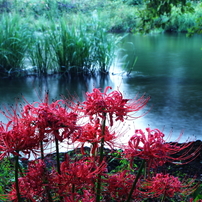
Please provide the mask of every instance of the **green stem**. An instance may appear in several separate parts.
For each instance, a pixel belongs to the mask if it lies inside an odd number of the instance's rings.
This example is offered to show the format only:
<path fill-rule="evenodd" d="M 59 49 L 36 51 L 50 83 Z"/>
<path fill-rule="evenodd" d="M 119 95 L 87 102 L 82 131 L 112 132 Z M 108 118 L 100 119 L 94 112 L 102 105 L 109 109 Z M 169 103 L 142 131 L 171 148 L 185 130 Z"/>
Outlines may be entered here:
<path fill-rule="evenodd" d="M 144 171 L 144 176 L 145 180 L 147 176 L 147 173 L 149 173 L 147 169 L 147 162 L 145 160 Z M 149 178 L 150 178 L 150 177 L 149 176 Z"/>
<path fill-rule="evenodd" d="M 17 154 L 15 157 L 15 183 L 17 196 L 18 202 L 21 202 L 20 190 L 19 189 L 18 175 L 19 161 L 18 163 L 19 157 Z M 19 154 L 19 151 L 16 152 Z"/>
<path fill-rule="evenodd" d="M 45 187 L 44 187 L 46 194 L 47 197 L 49 202 L 53 202 L 53 200 L 51 194 L 50 187 L 46 184 L 48 184 L 48 179 L 46 174 L 47 170 L 48 169 L 44 168 L 44 172 L 43 179 L 42 178 L 44 185 L 45 183 Z"/>
<path fill-rule="evenodd" d="M 40 141 L 40 145 L 41 155 L 41 159 L 44 160 L 44 154 L 43 141 Z"/>
<path fill-rule="evenodd" d="M 100 153 L 99 164 L 100 166 L 103 160 L 104 154 L 103 155 L 104 151 L 104 147 L 105 137 L 104 139 L 105 134 L 106 118 L 106 113 L 103 113 L 104 118 L 102 120 L 102 135 L 101 133 L 102 137 L 101 140 Z M 96 198 L 96 202 L 100 202 L 101 188 L 101 179 L 102 175 L 100 174 L 98 175 L 97 184 L 97 191 Z"/>
<path fill-rule="evenodd" d="M 53 202 L 49 187 L 45 186 L 45 189 L 48 199 L 49 202 Z M 41 155 L 41 159 L 44 160 L 44 152 L 43 141 L 40 141 L 40 145 Z M 47 179 L 45 176 L 44 181 L 46 183 L 47 183 Z M 46 169 L 43 171 L 46 172 Z"/>
<path fill-rule="evenodd" d="M 46 192 L 47 194 L 48 200 L 49 202 L 53 202 L 53 200 L 50 192 L 50 188 L 49 187 L 45 187 Z"/>
<path fill-rule="evenodd" d="M 57 168 L 58 174 L 61 174 L 60 168 L 60 164 L 59 153 L 59 143 L 57 138 L 55 137 L 56 151 L 56 156 Z"/>
<path fill-rule="evenodd" d="M 74 198 L 75 188 L 75 184 L 72 184 L 72 190 L 73 200 L 74 202 Z"/>
<path fill-rule="evenodd" d="M 57 171 L 60 176 L 61 173 L 60 166 L 59 151 L 59 142 L 57 138 L 56 137 L 55 135 L 55 139 L 56 153 L 56 159 L 57 167 Z M 63 197 L 62 196 L 58 197 L 60 198 L 60 202 L 64 201 L 63 200 Z"/>
<path fill-rule="evenodd" d="M 53 202 L 53 200 L 51 195 L 50 186 L 49 188 L 48 184 L 47 171 L 48 173 L 46 166 L 43 171 L 44 171 L 42 179 L 44 186 L 45 184 L 44 188 L 46 195 L 47 198 L 49 202 Z"/>
<path fill-rule="evenodd" d="M 133 192 L 134 191 L 139 178 L 140 178 L 141 173 L 143 168 L 144 168 L 145 162 L 145 160 L 143 160 L 139 169 L 136 177 L 131 188 L 130 192 L 126 201 L 126 202 L 130 202 Z"/>
<path fill-rule="evenodd" d="M 164 194 L 161 200 L 161 202 L 165 202 L 164 201 L 166 197 L 166 193 L 165 195 L 166 191 L 166 187 L 164 193 Z"/>

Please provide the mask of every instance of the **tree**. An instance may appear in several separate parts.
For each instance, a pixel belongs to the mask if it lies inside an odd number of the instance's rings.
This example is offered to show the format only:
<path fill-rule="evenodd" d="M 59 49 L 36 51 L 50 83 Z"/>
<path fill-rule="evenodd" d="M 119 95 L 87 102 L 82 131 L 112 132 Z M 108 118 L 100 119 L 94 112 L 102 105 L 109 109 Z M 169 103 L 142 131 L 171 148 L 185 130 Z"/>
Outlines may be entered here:
<path fill-rule="evenodd" d="M 186 12 L 194 12 L 193 4 L 190 1 L 186 0 L 145 0 L 145 4 L 146 3 L 143 9 L 140 9 L 140 17 L 142 22 L 141 29 L 138 31 L 143 32 L 149 32 L 155 28 L 160 28 L 160 27 L 164 28 L 167 22 L 168 24 L 171 19 L 171 14 L 173 9 L 176 8 L 179 15 Z"/>

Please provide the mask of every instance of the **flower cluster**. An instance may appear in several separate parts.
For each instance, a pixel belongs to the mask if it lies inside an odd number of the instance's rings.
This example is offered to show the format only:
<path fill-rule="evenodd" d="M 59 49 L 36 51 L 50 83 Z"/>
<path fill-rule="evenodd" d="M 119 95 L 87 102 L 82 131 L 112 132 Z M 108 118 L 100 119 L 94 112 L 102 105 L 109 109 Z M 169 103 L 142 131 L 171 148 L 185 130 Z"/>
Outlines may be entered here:
<path fill-rule="evenodd" d="M 83 149 L 85 143 L 89 143 L 92 145 L 91 154 L 93 155 L 95 154 L 98 147 L 100 146 L 101 140 L 103 138 L 102 129 L 102 124 L 98 121 L 100 120 L 96 120 L 96 121 L 92 123 L 88 123 L 82 126 L 81 130 L 78 131 L 73 134 L 73 142 L 79 142 L 81 146 L 82 153 L 84 154 Z M 110 132 L 108 126 L 105 126 L 104 131 L 105 129 L 104 139 L 104 143 L 110 147 L 111 149 L 115 145 L 115 141 L 117 137 L 116 133 L 114 132 Z"/>
<path fill-rule="evenodd" d="M 1 122 L 0 131 L 0 151 L 2 152 L 0 156 L 0 160 L 6 156 L 10 156 L 8 155 L 11 154 L 19 156 L 19 151 L 24 153 L 25 154 L 29 154 L 31 150 L 35 154 L 34 150 L 38 148 L 39 137 L 37 136 L 35 132 L 35 128 L 30 124 L 23 123 L 20 119 L 17 121 L 9 121 L 9 123 L 4 126 Z"/>
<path fill-rule="evenodd" d="M 150 128 L 146 128 L 146 133 L 142 130 L 136 130 L 135 133 L 130 139 L 127 146 L 124 151 L 126 157 L 130 159 L 131 163 L 132 164 L 135 157 L 138 157 L 147 161 L 148 167 L 149 168 L 155 168 L 159 166 L 161 166 L 167 162 L 176 163 L 178 162 L 185 163 L 196 158 L 199 153 L 198 152 L 200 148 L 199 148 L 193 153 L 188 152 L 192 149 L 188 149 L 192 143 L 192 142 L 188 143 L 184 143 L 179 145 L 176 143 L 169 143 L 165 141 L 164 137 L 165 135 L 158 129 L 151 130 Z M 174 155 L 179 153 L 178 157 L 174 157 Z"/>
<path fill-rule="evenodd" d="M 81 111 L 85 113 L 84 114 L 89 116 L 92 121 L 94 118 L 94 116 L 104 119 L 106 114 L 109 116 L 110 123 L 110 126 L 113 126 L 114 122 L 114 117 L 116 122 L 119 120 L 123 122 L 125 118 L 126 118 L 133 115 L 129 113 L 133 113 L 137 112 L 143 108 L 149 100 L 151 98 L 149 97 L 146 98 L 143 96 L 138 99 L 128 100 L 130 99 L 124 99 L 122 93 L 118 91 L 113 91 L 107 95 L 107 91 L 112 88 L 108 86 L 104 91 L 103 93 L 98 89 L 94 88 L 92 93 L 86 93 L 86 101 L 83 102 L 81 106 Z"/>
<path fill-rule="evenodd" d="M 124 171 L 120 171 L 112 175 L 109 175 L 107 180 L 106 181 L 108 184 L 106 195 L 108 195 L 116 201 L 126 201 L 127 197 L 129 194 L 131 188 L 136 176 L 133 174 L 131 174 L 129 170 L 122 170 Z M 138 199 L 140 198 L 140 193 L 138 189 L 135 189 L 133 193 L 133 198 Z"/>
<path fill-rule="evenodd" d="M 146 128 L 146 133 L 142 130 L 136 130 L 126 145 L 120 146 L 122 151 L 120 155 L 113 158 L 108 154 L 108 151 L 116 151 L 115 147 L 120 134 L 114 128 L 117 121 L 123 122 L 129 118 L 139 118 L 133 114 L 145 107 L 150 98 L 144 96 L 131 100 L 123 98 L 122 92 L 114 91 L 107 93 L 110 87 L 106 87 L 103 93 L 98 89 L 94 88 L 92 93 L 86 93 L 86 100 L 80 103 L 76 103 L 70 106 L 67 100 L 58 100 L 49 103 L 48 93 L 43 102 L 28 103 L 19 109 L 17 105 L 9 111 L 2 112 L 9 120 L 7 124 L 0 123 L 0 160 L 12 154 L 15 160 L 15 181 L 7 198 L 15 202 L 30 201 L 34 202 L 41 201 L 54 202 L 52 201 L 69 202 L 94 202 L 107 201 L 126 202 L 133 201 L 140 202 L 144 199 L 157 198 L 161 198 L 162 202 L 167 198 L 173 198 L 177 195 L 178 196 L 188 195 L 196 189 L 197 185 L 193 185 L 195 180 L 181 182 L 181 178 L 173 176 L 168 173 L 158 173 L 156 168 L 168 162 L 174 163 L 178 162 L 185 163 L 189 162 L 198 156 L 199 148 L 192 152 L 192 142 L 180 144 L 176 143 L 169 143 L 165 141 L 163 133 L 157 129 Z M 65 159 L 62 163 L 59 151 L 59 142 L 70 144 L 76 144 L 80 149 L 80 154 L 73 159 L 69 153 L 65 153 Z M 36 155 L 40 155 L 41 158 L 29 162 L 27 170 L 21 171 L 19 164 L 19 156 L 28 155 L 28 159 L 31 152 Z M 56 153 L 54 163 L 45 161 L 44 146 L 48 145 L 54 141 Z M 117 167 L 109 170 L 111 162 L 117 162 Z M 90 145 L 90 153 L 85 150 L 86 144 Z M 126 167 L 120 165 L 122 160 L 128 163 Z M 105 147 L 109 148 L 106 153 Z M 83 124 L 81 120 L 86 120 Z"/>
<path fill-rule="evenodd" d="M 47 188 L 51 188 L 52 184 L 51 180 L 49 180 L 50 178 L 48 172 L 46 172 L 46 168 L 45 163 L 41 160 L 34 160 L 29 163 L 29 167 L 27 171 L 25 176 L 18 179 L 19 183 L 19 187 L 20 193 L 22 197 L 35 202 L 42 198 L 47 198 L 46 196 L 46 192 Z M 12 190 L 9 195 L 9 199 L 13 201 L 18 201 L 17 194 L 15 187 L 15 184 L 13 184 Z M 43 188 L 47 187 L 46 188 L 46 189 Z"/>
<path fill-rule="evenodd" d="M 179 178 L 168 174 L 158 173 L 151 179 L 149 181 L 148 179 L 145 187 L 150 194 L 150 197 L 153 198 L 160 198 L 161 196 L 165 197 L 172 198 L 176 195 L 182 194 L 181 196 L 182 198 L 182 195 L 186 195 L 190 194 L 189 192 L 194 190 L 196 188 L 196 184 L 194 187 L 193 184 L 194 180 L 193 179 L 189 181 L 187 180 L 185 184 L 185 182 L 181 182 Z"/>
<path fill-rule="evenodd" d="M 98 174 L 100 174 L 106 172 L 106 163 L 104 162 L 100 165 L 97 164 L 94 157 L 87 157 L 89 158 L 84 158 L 75 162 L 70 162 L 68 158 L 61 164 L 61 174 L 55 174 L 53 180 L 57 185 L 57 193 L 64 198 L 75 195 L 77 197 L 81 198 L 86 192 L 81 193 L 79 194 L 80 191 L 86 190 L 93 195 L 94 195 L 94 193 L 96 181 Z"/>
<path fill-rule="evenodd" d="M 73 132 L 74 130 L 78 129 L 76 124 L 77 120 L 77 114 L 73 112 L 68 112 L 65 106 L 64 105 L 64 101 L 62 100 L 58 100 L 49 104 L 48 99 L 47 97 L 44 102 L 40 103 L 37 102 L 32 104 L 33 105 L 29 104 L 25 106 L 22 114 L 24 119 L 28 119 L 26 118 L 31 116 L 33 125 L 38 129 L 38 131 L 42 137 L 43 140 L 43 138 L 48 138 L 48 136 L 44 137 L 44 135 L 51 134 L 53 134 L 56 138 L 57 139 L 62 142 L 64 138 L 69 138 L 69 137 Z"/>

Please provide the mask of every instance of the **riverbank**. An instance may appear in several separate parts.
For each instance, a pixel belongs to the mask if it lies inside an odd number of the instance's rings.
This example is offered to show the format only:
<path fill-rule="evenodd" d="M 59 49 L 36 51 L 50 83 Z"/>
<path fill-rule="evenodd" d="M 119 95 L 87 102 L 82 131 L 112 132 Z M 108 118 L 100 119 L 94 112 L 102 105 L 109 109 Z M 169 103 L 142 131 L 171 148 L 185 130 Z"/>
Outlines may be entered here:
<path fill-rule="evenodd" d="M 168 162 L 162 166 L 158 166 L 157 172 L 169 173 L 170 174 L 176 176 L 181 176 L 189 178 L 196 178 L 197 180 L 202 182 L 202 141 L 200 140 L 196 140 L 198 141 L 193 142 L 190 146 L 176 154 L 172 156 L 176 158 L 178 157 L 185 153 L 188 155 L 191 155 L 198 151 L 191 161 L 187 163 L 186 161 L 182 162 L 176 162 L 176 164 L 170 163 Z M 115 150 L 111 151 L 110 149 L 105 149 L 105 156 L 107 160 L 108 164 L 108 172 L 115 171 L 117 167 L 121 165 L 121 158 L 116 157 L 117 151 Z M 81 158 L 86 157 L 88 156 L 90 152 L 90 148 L 85 146 L 84 150 L 86 154 L 87 155 L 82 155 L 80 148 L 75 149 L 67 152 L 61 152 L 60 155 L 60 162 L 66 161 L 65 160 L 65 155 L 68 154 L 70 161 L 75 162 L 73 161 L 78 160 Z M 56 153 L 51 153 L 53 154 L 47 154 L 44 159 L 46 166 L 50 168 L 51 167 L 56 167 Z M 29 161 L 25 160 L 24 160 L 22 161 L 21 161 L 24 168 L 27 168 L 28 164 Z M 138 166 L 141 163 L 140 160 L 136 159 L 135 162 Z M 177 146 L 183 145 L 179 143 Z"/>

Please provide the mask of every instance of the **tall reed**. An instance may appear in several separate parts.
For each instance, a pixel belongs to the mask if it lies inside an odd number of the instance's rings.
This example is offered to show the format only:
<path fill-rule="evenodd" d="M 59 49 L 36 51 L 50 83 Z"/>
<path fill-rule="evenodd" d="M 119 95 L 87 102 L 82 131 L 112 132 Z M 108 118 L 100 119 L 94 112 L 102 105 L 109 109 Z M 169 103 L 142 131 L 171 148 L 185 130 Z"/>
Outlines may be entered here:
<path fill-rule="evenodd" d="M 70 20 L 63 16 L 59 20 L 51 17 L 48 19 L 46 25 L 37 26 L 33 25 L 28 27 L 23 21 L 23 18 L 16 14 L 17 15 L 2 15 L 2 34 L 0 37 L 0 71 L 4 74 L 16 73 L 20 74 L 25 66 L 24 59 L 29 58 L 32 65 L 38 74 L 46 74 L 54 72 L 60 73 L 81 74 L 87 74 L 96 72 L 107 73 L 115 57 L 116 41 L 117 37 L 109 34 L 97 17 L 87 22 L 78 18 L 70 23 Z M 30 31 L 31 28 L 34 31 Z"/>
<path fill-rule="evenodd" d="M 45 31 L 42 30 L 42 33 L 36 33 L 32 40 L 32 46 L 30 50 L 27 52 L 29 52 L 29 56 L 31 63 L 34 68 L 34 69 L 39 75 L 46 74 L 50 73 L 56 69 L 54 68 L 53 68 L 55 63 L 53 62 L 52 53 L 49 37 L 47 36 Z"/>
<path fill-rule="evenodd" d="M 19 15 L 15 14 L 16 15 L 3 15 L 1 16 L 0 37 L 0 72 L 3 74 L 8 74 L 15 73 L 20 74 L 21 71 L 23 67 L 23 60 L 25 57 L 26 52 L 30 44 L 31 35 L 31 31 L 30 31 L 25 23 L 23 23 Z"/>
<path fill-rule="evenodd" d="M 52 22 L 49 32 L 49 40 L 51 41 L 51 45 L 59 68 L 59 72 L 69 72 L 71 68 L 83 67 L 83 60 L 85 60 L 85 57 L 80 58 L 78 57 L 79 53 L 81 53 L 83 49 L 86 50 L 84 46 L 85 43 L 81 40 L 83 39 L 79 37 L 79 31 L 78 33 L 75 27 L 69 27 L 66 22 L 65 18 L 62 18 L 57 25 L 55 22 Z"/>
<path fill-rule="evenodd" d="M 100 12 L 93 11 L 91 21 L 89 21 L 90 29 L 90 33 L 92 33 L 91 38 L 92 36 L 91 43 L 91 53 L 92 55 L 94 68 L 102 73 L 107 73 L 109 70 L 115 58 L 118 46 L 117 46 L 120 41 L 121 37 L 110 34 L 105 27 L 105 25 L 100 16 Z"/>
<path fill-rule="evenodd" d="M 112 61 L 114 58 L 114 42 L 107 33 L 105 29 L 100 26 L 96 26 L 96 30 L 93 24 L 94 22 L 89 23 L 85 22 L 78 22 L 78 24 L 68 25 L 67 19 L 62 17 L 57 25 L 54 21 L 50 26 L 49 35 L 54 55 L 59 68 L 59 72 L 81 73 L 87 73 L 95 71 L 95 69 L 105 73 L 108 71 Z"/>
<path fill-rule="evenodd" d="M 108 72 L 113 61 L 115 56 L 115 42 L 114 37 L 111 36 L 113 35 L 108 34 L 104 28 L 100 27 L 95 31 L 93 35 L 92 46 L 92 53 L 94 60 L 94 64 L 97 64 L 98 70 L 99 71 L 103 73 L 107 73 Z"/>

